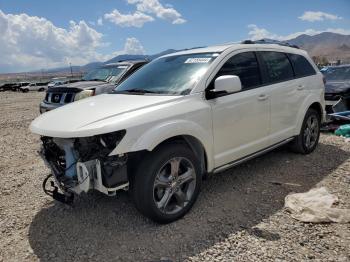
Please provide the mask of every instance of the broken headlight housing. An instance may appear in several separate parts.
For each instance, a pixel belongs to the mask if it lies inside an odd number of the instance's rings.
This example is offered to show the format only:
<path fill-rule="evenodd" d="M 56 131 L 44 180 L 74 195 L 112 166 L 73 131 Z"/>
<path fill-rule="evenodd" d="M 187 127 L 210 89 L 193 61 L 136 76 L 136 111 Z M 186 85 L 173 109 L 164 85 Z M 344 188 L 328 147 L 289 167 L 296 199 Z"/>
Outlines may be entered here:
<path fill-rule="evenodd" d="M 107 157 L 116 147 L 120 142 L 125 135 L 127 130 L 122 130 L 114 132 L 100 135 L 97 135 L 92 137 L 76 138 L 74 144 L 74 148 L 78 153 L 80 161 L 86 161 L 97 158 L 98 159 Z"/>
<path fill-rule="evenodd" d="M 80 92 L 75 95 L 74 100 L 75 101 L 76 101 L 92 96 L 96 95 L 95 94 L 95 90 L 84 90 Z"/>
<path fill-rule="evenodd" d="M 75 158 L 68 161 L 69 162 L 77 162 L 79 161 L 84 162 L 95 159 L 106 159 L 111 152 L 115 149 L 125 135 L 127 130 L 123 130 L 114 132 L 90 137 L 86 137 L 71 139 L 61 139 L 49 137 L 42 137 L 43 147 L 42 153 L 46 160 L 55 169 L 54 173 L 58 174 L 59 173 L 64 174 L 69 165 L 67 165 L 67 159 L 68 153 Z M 71 146 L 65 147 L 62 145 L 71 143 Z"/>

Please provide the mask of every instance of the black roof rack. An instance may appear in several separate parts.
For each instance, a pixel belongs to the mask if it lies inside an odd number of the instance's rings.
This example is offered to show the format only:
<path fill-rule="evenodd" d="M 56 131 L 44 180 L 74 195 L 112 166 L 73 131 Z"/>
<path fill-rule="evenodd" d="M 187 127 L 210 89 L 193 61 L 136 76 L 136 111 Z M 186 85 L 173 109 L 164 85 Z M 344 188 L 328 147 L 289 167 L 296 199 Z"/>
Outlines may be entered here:
<path fill-rule="evenodd" d="M 117 61 L 117 63 L 128 62 L 132 62 L 130 63 L 135 62 L 149 62 L 149 58 L 147 57 L 143 58 L 138 58 L 132 59 L 134 58 L 128 59 L 122 59 Z"/>
<path fill-rule="evenodd" d="M 300 49 L 297 45 L 294 45 L 287 42 L 275 40 L 260 39 L 262 40 L 251 41 L 253 40 L 245 40 L 240 43 L 243 44 L 276 44 L 278 45 L 290 47 Z"/>

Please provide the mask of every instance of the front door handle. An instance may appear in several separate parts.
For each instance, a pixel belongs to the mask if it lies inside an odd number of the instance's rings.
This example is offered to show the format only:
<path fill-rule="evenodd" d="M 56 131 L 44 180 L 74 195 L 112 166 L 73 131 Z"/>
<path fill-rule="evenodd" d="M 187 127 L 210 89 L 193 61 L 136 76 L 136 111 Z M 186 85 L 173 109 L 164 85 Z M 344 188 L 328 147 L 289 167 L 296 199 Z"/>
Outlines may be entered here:
<path fill-rule="evenodd" d="M 269 96 L 264 94 L 258 96 L 258 101 L 263 101 L 267 100 Z"/>
<path fill-rule="evenodd" d="M 304 88 L 304 85 L 299 85 L 297 88 L 297 90 L 302 91 L 300 90 L 304 90 L 305 86 Z"/>

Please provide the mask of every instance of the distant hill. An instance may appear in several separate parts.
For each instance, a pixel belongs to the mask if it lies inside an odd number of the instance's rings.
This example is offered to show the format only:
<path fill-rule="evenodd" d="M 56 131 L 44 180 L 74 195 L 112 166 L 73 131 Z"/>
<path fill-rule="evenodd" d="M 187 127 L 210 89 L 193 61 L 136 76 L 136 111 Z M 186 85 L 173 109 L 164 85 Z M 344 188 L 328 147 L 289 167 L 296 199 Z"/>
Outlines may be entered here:
<path fill-rule="evenodd" d="M 335 33 L 326 32 L 312 36 L 306 35 L 301 35 L 293 39 L 288 40 L 288 43 L 294 44 L 307 51 L 310 56 L 317 56 L 326 57 L 329 61 L 340 60 L 344 62 L 350 62 L 350 35 L 344 35 Z"/>
<path fill-rule="evenodd" d="M 339 59 L 345 62 L 350 62 L 350 35 L 344 35 L 333 33 L 326 32 L 312 36 L 303 34 L 295 38 L 286 41 L 291 44 L 296 45 L 305 50 L 312 56 L 316 56 L 325 57 L 330 61 L 338 60 Z M 159 53 L 151 55 L 131 55 L 127 54 L 119 55 L 107 61 L 103 62 L 94 62 L 87 64 L 83 66 L 76 66 L 72 67 L 74 72 L 85 72 L 90 70 L 95 69 L 105 64 L 111 63 L 115 63 L 120 61 L 129 60 L 148 59 L 150 61 L 161 56 L 182 50 L 168 49 Z M 46 71 L 50 73 L 61 72 L 71 72 L 69 67 L 64 68 L 60 68 L 50 69 Z M 268 41 L 274 41 L 273 39 Z"/>
<path fill-rule="evenodd" d="M 72 66 L 73 73 L 74 72 L 86 72 L 97 68 L 105 64 L 116 63 L 121 61 L 132 60 L 139 60 L 146 59 L 150 61 L 164 55 L 176 52 L 179 50 L 171 49 L 169 49 L 153 55 L 129 55 L 127 54 L 119 55 L 115 57 L 104 62 L 92 62 L 82 66 Z M 70 72 L 70 67 L 63 67 L 59 68 L 55 68 L 46 70 L 45 72 L 50 73 L 66 72 Z"/>
<path fill-rule="evenodd" d="M 303 34 L 295 38 L 286 41 L 291 44 L 296 45 L 308 52 L 310 56 L 315 56 L 324 57 L 331 61 L 341 60 L 344 62 L 350 63 L 350 35 L 344 35 L 335 33 L 325 32 L 312 36 Z M 87 65 L 81 67 L 81 71 L 87 71 L 102 65 L 102 64 L 109 63 L 117 62 L 123 60 L 145 59 L 152 60 L 161 56 L 182 50 L 168 49 L 164 51 L 153 55 L 120 55 L 113 58 L 103 63 L 91 63 Z"/>
<path fill-rule="evenodd" d="M 83 66 L 73 66 L 72 68 L 74 72 L 87 72 L 87 71 L 95 69 L 105 64 L 116 63 L 121 61 L 132 60 L 137 60 L 146 59 L 150 61 L 162 56 L 165 55 L 180 51 L 189 50 L 189 49 L 176 50 L 174 49 L 168 49 L 166 50 L 156 54 L 150 55 L 129 55 L 127 54 L 119 55 L 111 59 L 104 62 L 94 62 L 87 64 Z M 56 72 L 70 72 L 70 68 L 68 67 L 64 67 L 66 68 L 60 68 L 50 69 L 46 71 L 51 73 Z M 201 47 L 199 47 L 194 47 L 190 49 L 199 48 Z"/>

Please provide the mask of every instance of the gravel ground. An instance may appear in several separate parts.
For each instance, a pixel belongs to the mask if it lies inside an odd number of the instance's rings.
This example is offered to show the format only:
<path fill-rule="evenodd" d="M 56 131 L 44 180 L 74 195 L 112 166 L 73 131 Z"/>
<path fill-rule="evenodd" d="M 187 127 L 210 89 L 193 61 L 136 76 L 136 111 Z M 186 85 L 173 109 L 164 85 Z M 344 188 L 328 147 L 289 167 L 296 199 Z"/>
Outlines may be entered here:
<path fill-rule="evenodd" d="M 98 193 L 87 194 L 77 200 L 74 207 L 69 207 L 53 201 L 42 192 L 41 183 L 48 171 L 36 152 L 39 148 L 39 138 L 28 131 L 28 125 L 38 114 L 38 104 L 45 94 L 41 93 L 15 93 L 5 92 L 0 94 L 0 175 L 0 261 L 161 261 L 303 261 L 307 260 L 324 261 L 350 261 L 350 224 L 309 224 L 296 221 L 283 209 L 285 196 L 291 192 L 304 192 L 314 187 L 325 186 L 341 200 L 337 206 L 350 209 L 350 143 L 345 143 L 343 139 L 328 135 L 322 135 L 319 147 L 313 154 L 306 156 L 293 154 L 283 148 L 217 175 L 209 177 L 203 184 L 203 189 L 197 202 L 190 213 L 182 219 L 169 225 L 157 225 L 142 217 L 135 209 L 126 192 L 121 192 L 115 197 L 108 197 Z"/>

